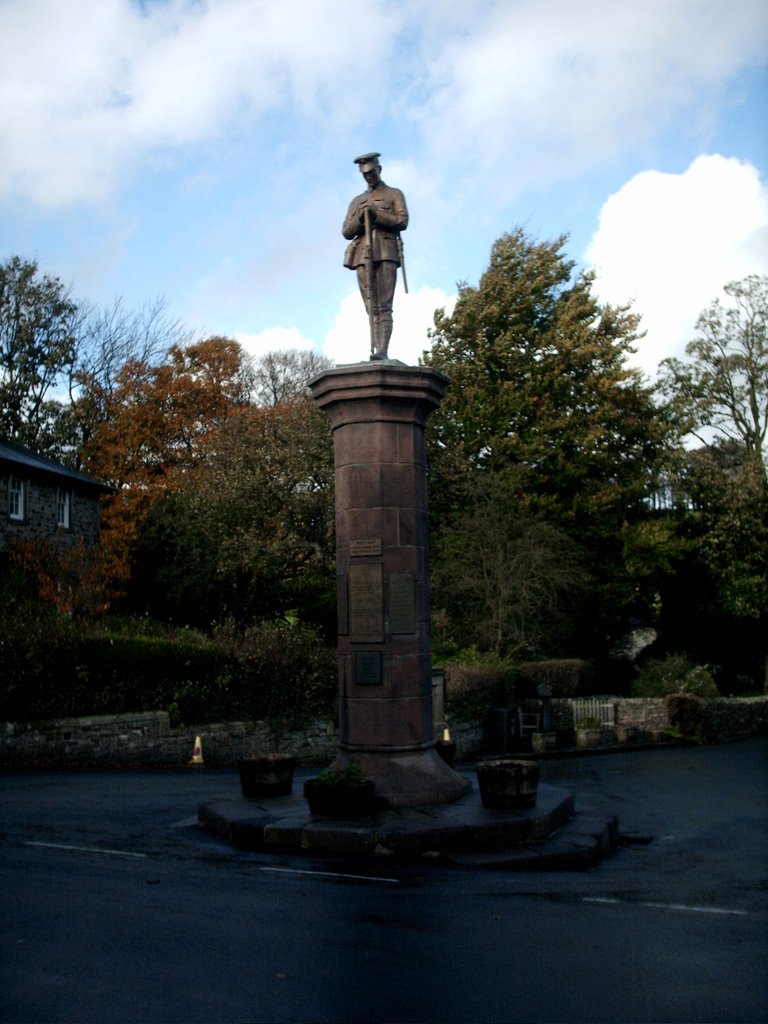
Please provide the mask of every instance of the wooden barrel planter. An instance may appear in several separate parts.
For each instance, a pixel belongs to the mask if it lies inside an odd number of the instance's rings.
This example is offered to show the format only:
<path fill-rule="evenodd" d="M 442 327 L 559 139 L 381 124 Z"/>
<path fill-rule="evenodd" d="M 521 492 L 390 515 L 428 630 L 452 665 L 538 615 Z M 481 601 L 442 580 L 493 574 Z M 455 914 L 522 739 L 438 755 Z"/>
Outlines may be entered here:
<path fill-rule="evenodd" d="M 291 794 L 295 764 L 295 756 L 287 754 L 272 753 L 239 760 L 237 764 L 243 796 L 251 798 L 284 796 Z"/>
<path fill-rule="evenodd" d="M 540 772 L 539 765 L 534 762 L 503 758 L 478 762 L 476 770 L 483 807 L 505 809 L 523 809 L 535 806 Z"/>

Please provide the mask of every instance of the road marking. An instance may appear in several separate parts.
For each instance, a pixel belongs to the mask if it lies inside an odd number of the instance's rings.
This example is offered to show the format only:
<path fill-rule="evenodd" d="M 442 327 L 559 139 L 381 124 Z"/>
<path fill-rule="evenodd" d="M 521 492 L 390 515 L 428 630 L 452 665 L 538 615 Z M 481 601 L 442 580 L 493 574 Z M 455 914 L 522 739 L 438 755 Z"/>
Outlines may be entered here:
<path fill-rule="evenodd" d="M 655 901 L 644 901 L 622 900 L 612 898 L 584 897 L 581 902 L 608 905 L 628 905 L 641 906 L 656 909 L 672 910 L 686 912 L 733 916 L 749 916 L 749 912 L 743 910 L 671 903 L 667 903 Z"/>
<path fill-rule="evenodd" d="M 32 847 L 106 855 L 127 857 L 141 859 L 146 859 L 147 854 L 135 852 L 117 850 L 106 848 L 97 848 L 44 842 L 30 841 L 24 841 L 22 845 Z"/>
<path fill-rule="evenodd" d="M 343 873 L 308 870 L 276 867 L 263 866 L 258 869 L 265 872 L 338 879 L 372 882 L 377 882 L 391 884 L 400 884 L 401 880 L 396 878 L 381 877 Z"/>
<path fill-rule="evenodd" d="M 176 829 L 177 828 L 184 828 L 199 825 L 199 818 L 197 814 L 180 820 L 168 826 L 170 828 Z"/>

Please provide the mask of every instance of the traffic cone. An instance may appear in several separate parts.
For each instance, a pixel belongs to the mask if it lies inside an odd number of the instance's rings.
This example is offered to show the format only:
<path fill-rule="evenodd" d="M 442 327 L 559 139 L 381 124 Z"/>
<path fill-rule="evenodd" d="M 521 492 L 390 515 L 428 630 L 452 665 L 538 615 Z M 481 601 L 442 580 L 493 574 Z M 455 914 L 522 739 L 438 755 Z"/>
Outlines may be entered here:
<path fill-rule="evenodd" d="M 202 751 L 202 744 L 199 734 L 196 738 L 192 757 L 188 764 L 190 766 L 202 766 L 204 763 Z"/>

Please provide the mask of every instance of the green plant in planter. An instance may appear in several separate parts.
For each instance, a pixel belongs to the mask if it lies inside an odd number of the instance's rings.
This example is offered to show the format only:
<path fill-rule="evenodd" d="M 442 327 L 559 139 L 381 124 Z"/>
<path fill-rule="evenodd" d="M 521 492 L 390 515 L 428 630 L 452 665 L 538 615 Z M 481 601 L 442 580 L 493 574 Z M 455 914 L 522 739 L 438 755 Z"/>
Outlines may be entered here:
<path fill-rule="evenodd" d="M 361 770 L 356 764 L 351 763 L 342 769 L 328 769 L 313 779 L 307 780 L 304 784 L 304 793 L 313 815 L 321 815 L 343 817 L 353 817 L 368 816 L 375 812 L 375 786 L 373 781 L 366 779 Z"/>
<path fill-rule="evenodd" d="M 329 768 L 325 770 L 317 776 L 315 781 L 320 785 L 327 787 L 336 787 L 345 786 L 364 785 L 366 781 L 365 777 L 359 766 L 354 763 L 350 763 L 343 769 L 338 770 Z"/>
<path fill-rule="evenodd" d="M 601 720 L 593 716 L 589 716 L 579 720 L 576 726 L 577 730 L 591 730 L 595 729 L 600 730 L 603 726 Z"/>

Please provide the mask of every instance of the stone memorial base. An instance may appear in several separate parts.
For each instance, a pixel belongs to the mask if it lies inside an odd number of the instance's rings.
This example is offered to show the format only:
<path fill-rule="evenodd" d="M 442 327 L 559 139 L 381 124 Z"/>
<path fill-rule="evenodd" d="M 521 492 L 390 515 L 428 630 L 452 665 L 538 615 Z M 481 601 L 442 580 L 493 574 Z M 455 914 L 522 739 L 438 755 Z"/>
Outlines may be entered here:
<path fill-rule="evenodd" d="M 468 783 L 440 757 L 435 747 L 431 665 L 425 432 L 427 417 L 440 405 L 448 380 L 443 374 L 427 367 L 411 367 L 392 359 L 341 366 L 318 374 L 308 385 L 314 401 L 330 418 L 334 443 L 340 740 L 334 769 L 355 762 L 374 783 L 380 801 L 390 807 L 413 807 L 453 802 L 468 792 Z"/>
<path fill-rule="evenodd" d="M 618 823 L 615 818 L 583 810 L 575 814 L 573 793 L 558 787 L 540 784 L 536 806 L 526 810 L 503 810 L 483 808 L 478 792 L 473 791 L 453 802 L 417 808 L 380 809 L 369 817 L 344 819 L 311 815 L 299 780 L 292 795 L 273 799 L 249 800 L 234 793 L 199 804 L 199 825 L 241 850 L 265 853 L 293 853 L 338 858 L 351 857 L 365 860 L 383 858 L 409 863 L 431 857 L 469 867 L 509 870 L 587 870 L 612 851 L 618 842 Z M 471 787 L 470 778 L 463 779 Z"/>
<path fill-rule="evenodd" d="M 439 756 L 435 746 L 422 751 L 341 750 L 331 766 L 340 769 L 351 763 L 358 765 L 365 776 L 375 781 L 377 790 L 388 806 L 394 808 L 417 807 L 434 803 L 449 803 L 469 793 L 470 783 L 454 770 Z"/>

